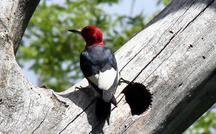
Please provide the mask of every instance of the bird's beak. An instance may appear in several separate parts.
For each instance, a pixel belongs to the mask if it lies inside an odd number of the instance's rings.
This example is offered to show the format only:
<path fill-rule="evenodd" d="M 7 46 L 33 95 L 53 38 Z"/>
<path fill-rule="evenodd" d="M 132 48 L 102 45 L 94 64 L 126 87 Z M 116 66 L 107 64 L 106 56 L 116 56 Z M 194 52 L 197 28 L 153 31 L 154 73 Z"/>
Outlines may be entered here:
<path fill-rule="evenodd" d="M 81 30 L 73 29 L 69 30 L 68 31 L 75 33 L 81 34 Z"/>

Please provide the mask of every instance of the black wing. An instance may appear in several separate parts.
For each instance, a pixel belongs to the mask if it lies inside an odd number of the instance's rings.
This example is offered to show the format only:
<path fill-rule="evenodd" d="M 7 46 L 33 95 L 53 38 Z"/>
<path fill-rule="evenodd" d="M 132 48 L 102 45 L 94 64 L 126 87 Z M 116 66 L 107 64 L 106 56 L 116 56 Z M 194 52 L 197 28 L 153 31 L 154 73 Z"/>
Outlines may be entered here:
<path fill-rule="evenodd" d="M 105 47 L 100 46 L 96 46 L 94 47 L 85 49 L 81 54 L 80 57 L 80 66 L 83 73 L 85 77 L 88 77 L 99 73 L 99 71 L 104 72 L 106 70 L 113 68 L 116 70 L 117 70 L 117 63 L 115 58 L 114 55 L 110 49 Z"/>

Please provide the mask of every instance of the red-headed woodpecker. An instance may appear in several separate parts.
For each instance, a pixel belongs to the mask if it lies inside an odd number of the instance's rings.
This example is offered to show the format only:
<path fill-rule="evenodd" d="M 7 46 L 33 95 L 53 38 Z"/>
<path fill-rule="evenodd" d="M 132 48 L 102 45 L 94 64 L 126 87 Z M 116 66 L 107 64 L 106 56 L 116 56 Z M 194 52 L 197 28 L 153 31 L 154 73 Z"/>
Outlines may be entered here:
<path fill-rule="evenodd" d="M 115 59 L 114 55 L 110 49 L 104 46 L 103 37 L 103 35 L 100 29 L 94 26 L 87 26 L 83 28 L 82 27 L 81 31 L 77 30 L 70 30 L 68 31 L 80 34 L 84 39 L 86 43 L 85 49 L 83 51 L 80 56 L 80 66 L 83 73 L 85 77 L 92 86 L 100 95 L 103 101 L 114 104 L 116 107 L 117 103 L 114 94 L 118 85 L 119 81 L 119 76 L 116 59 Z"/>

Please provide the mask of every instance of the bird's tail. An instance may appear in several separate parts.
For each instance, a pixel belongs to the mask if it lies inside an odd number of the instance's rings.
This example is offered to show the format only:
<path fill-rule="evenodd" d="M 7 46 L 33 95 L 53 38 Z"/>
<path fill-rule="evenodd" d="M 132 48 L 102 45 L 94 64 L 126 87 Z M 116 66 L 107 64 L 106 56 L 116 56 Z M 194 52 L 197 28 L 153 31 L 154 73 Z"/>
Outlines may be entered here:
<path fill-rule="evenodd" d="M 95 112 L 96 116 L 98 119 L 98 120 L 103 122 L 103 121 L 107 120 L 108 125 L 109 123 L 109 119 L 111 111 L 111 102 L 106 102 L 101 98 L 97 98 L 96 103 L 96 108 Z"/>
<path fill-rule="evenodd" d="M 97 97 L 96 104 L 96 109 L 95 113 L 97 117 L 100 121 L 104 121 L 107 120 L 108 125 L 109 123 L 109 119 L 111 112 L 111 103 L 115 106 L 117 107 L 117 102 L 114 96 L 113 96 L 111 100 L 109 101 L 111 102 L 107 102 L 103 100 L 103 99 L 99 97 L 98 99 Z"/>

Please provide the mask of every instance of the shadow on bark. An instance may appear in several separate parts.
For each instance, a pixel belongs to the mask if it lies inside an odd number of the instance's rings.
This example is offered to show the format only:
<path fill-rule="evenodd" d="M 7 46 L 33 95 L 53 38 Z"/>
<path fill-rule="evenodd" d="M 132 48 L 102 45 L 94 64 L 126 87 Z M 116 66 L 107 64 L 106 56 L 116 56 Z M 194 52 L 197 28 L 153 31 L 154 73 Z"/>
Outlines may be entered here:
<path fill-rule="evenodd" d="M 107 119 L 109 119 L 110 114 L 111 110 L 111 107 L 108 107 L 108 109 L 104 109 L 107 111 L 101 111 L 105 113 L 106 117 L 102 118 L 98 118 L 97 113 L 96 115 L 97 104 L 101 102 L 95 94 L 95 93 L 91 87 L 82 87 L 78 90 L 66 95 L 61 95 L 64 97 L 69 99 L 75 104 L 81 108 L 82 108 L 83 111 L 74 119 L 73 120 L 71 123 L 75 120 L 84 112 L 86 113 L 89 124 L 92 126 L 92 131 L 89 133 L 95 134 L 99 133 L 103 133 L 103 128 L 105 123 Z"/>

